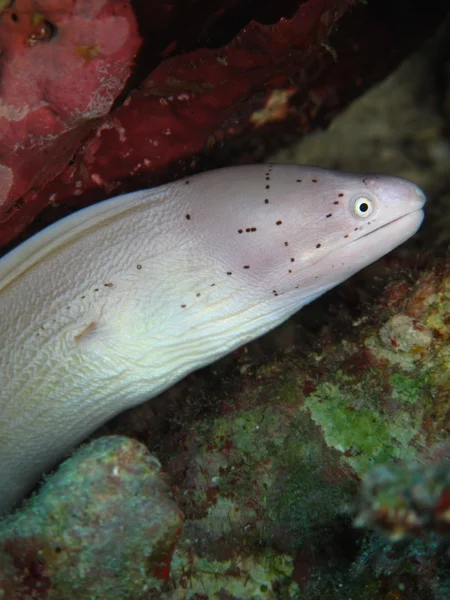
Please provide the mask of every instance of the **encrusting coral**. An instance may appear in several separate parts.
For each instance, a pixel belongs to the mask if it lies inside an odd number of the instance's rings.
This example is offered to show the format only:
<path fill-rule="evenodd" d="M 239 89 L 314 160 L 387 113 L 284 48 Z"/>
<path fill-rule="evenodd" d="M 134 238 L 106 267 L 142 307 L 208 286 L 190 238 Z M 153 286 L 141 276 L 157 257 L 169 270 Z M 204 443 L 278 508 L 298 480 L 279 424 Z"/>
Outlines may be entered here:
<path fill-rule="evenodd" d="M 159 593 L 168 576 L 172 552 L 182 529 L 183 515 L 171 497 L 166 479 L 160 471 L 160 465 L 139 442 L 117 436 L 100 438 L 83 447 L 62 465 L 57 472 L 47 481 L 38 495 L 29 502 L 24 510 L 2 522 L 0 537 L 0 599 L 53 599 L 74 598 L 78 600 L 91 600 L 95 598 L 118 600 L 129 598 L 145 600 Z"/>

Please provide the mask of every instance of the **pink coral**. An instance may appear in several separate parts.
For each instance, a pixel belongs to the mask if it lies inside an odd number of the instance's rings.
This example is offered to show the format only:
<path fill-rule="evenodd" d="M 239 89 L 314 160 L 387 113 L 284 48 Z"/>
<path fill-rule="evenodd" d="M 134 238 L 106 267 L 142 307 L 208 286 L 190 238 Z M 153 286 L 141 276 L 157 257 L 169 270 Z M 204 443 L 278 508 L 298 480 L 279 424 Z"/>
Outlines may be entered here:
<path fill-rule="evenodd" d="M 140 44 L 133 12 L 128 1 L 118 0 L 98 0 L 94 2 L 63 0 L 18 0 L 2 11 L 0 22 L 1 56 L 0 133 L 0 204 L 7 219 L 21 207 L 17 200 L 32 189 L 37 189 L 63 169 L 80 142 L 92 126 L 93 120 L 107 114 L 129 75 L 132 62 Z M 10 234 L 22 227 L 17 223 Z"/>

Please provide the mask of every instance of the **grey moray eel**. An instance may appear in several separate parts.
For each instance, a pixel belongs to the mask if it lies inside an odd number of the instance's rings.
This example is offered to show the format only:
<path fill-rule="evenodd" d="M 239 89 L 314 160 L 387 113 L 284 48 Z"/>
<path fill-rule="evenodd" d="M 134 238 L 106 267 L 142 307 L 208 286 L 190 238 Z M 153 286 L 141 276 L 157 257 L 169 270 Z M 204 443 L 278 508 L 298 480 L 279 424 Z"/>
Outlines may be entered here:
<path fill-rule="evenodd" d="M 396 247 L 416 232 L 423 219 L 424 194 L 416 185 L 395 176 L 350 174 L 297 165 L 254 165 L 211 171 L 158 187 L 112 198 L 82 210 L 50 226 L 0 259 L 0 514 L 9 511 L 32 488 L 42 474 L 59 462 L 69 450 L 111 417 L 160 393 L 185 375 L 213 361 L 275 327 L 305 305 Z"/>

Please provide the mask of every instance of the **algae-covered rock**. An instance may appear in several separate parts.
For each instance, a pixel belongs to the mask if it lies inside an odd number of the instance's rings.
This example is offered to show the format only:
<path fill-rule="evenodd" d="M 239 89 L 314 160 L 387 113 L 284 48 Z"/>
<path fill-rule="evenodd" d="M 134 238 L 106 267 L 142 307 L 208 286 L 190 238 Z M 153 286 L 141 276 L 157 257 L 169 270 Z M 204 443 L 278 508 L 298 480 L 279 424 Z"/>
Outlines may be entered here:
<path fill-rule="evenodd" d="M 448 449 L 439 455 L 429 464 L 383 465 L 373 469 L 363 481 L 360 505 L 356 525 L 377 528 L 393 540 L 400 540 L 407 536 L 430 538 L 434 534 L 445 537 L 450 537 L 450 465 Z"/>
<path fill-rule="evenodd" d="M 54 600 L 113 600 L 157 598 L 169 572 L 172 551 L 182 527 L 183 516 L 170 495 L 158 461 L 138 442 L 117 436 L 99 438 L 84 446 L 62 465 L 45 483 L 39 493 L 26 503 L 22 510 L 0 522 L 0 598 L 7 600 L 43 599 Z"/>

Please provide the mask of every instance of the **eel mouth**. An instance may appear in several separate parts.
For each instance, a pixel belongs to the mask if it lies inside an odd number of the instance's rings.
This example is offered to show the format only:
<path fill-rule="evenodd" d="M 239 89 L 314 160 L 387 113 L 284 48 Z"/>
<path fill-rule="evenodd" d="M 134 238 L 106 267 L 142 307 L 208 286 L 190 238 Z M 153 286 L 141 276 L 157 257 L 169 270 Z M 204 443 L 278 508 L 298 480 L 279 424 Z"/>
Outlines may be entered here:
<path fill-rule="evenodd" d="M 374 258 L 358 268 L 362 268 L 375 261 L 393 250 L 398 246 L 405 242 L 417 232 L 421 225 L 424 218 L 424 212 L 422 207 L 418 207 L 386 223 L 335 249 L 330 251 L 313 261 L 301 267 L 298 272 L 300 273 L 307 269 L 319 264 L 325 264 L 333 256 L 337 261 L 337 255 L 342 253 L 348 256 L 348 252 L 354 257 L 356 252 L 364 257 L 366 247 L 373 250 L 376 246 L 379 250 L 374 253 Z M 381 239 L 377 242 L 371 243 L 377 238 L 377 234 Z M 356 245 L 362 246 L 357 250 Z"/>
<path fill-rule="evenodd" d="M 410 221 L 414 227 L 408 228 L 409 233 L 408 237 L 414 235 L 419 228 L 424 218 L 424 212 L 422 207 L 420 208 L 416 208 L 388 222 L 373 230 L 369 231 L 352 242 L 352 243 L 356 243 L 361 240 L 385 229 L 394 227 L 395 229 L 399 229 L 395 224 L 408 225 Z"/>

